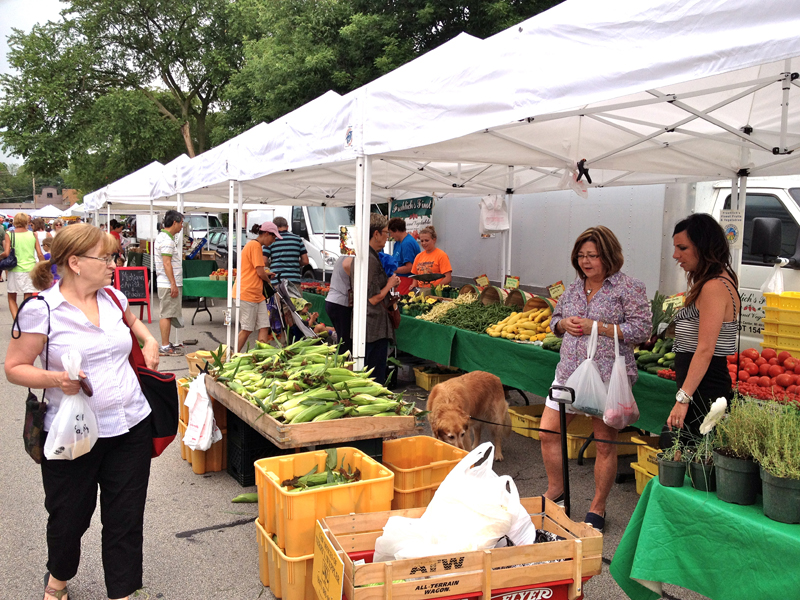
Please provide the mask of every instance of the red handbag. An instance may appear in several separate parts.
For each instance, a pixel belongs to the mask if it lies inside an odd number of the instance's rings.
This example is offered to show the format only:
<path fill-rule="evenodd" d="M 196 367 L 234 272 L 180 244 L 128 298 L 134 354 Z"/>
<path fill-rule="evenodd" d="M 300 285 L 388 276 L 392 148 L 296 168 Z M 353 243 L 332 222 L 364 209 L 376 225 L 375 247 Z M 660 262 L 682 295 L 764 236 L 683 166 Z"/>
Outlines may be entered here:
<path fill-rule="evenodd" d="M 125 315 L 121 305 L 114 293 L 106 289 L 107 293 L 123 313 L 123 321 L 129 328 L 132 341 L 132 348 L 129 357 L 129 361 L 139 380 L 142 391 L 151 408 L 151 423 L 153 443 L 152 458 L 159 456 L 174 439 L 177 435 L 179 415 L 179 402 L 175 375 L 152 370 L 147 367 L 137 338 L 125 320 Z"/>

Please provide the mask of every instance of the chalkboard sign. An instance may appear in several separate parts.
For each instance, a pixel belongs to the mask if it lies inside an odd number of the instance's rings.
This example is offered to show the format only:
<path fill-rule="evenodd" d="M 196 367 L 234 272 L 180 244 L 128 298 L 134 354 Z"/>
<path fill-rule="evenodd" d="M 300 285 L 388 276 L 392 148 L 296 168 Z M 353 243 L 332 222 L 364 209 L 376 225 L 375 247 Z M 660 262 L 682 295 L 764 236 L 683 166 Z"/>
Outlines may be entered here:
<path fill-rule="evenodd" d="M 147 306 L 148 316 L 148 324 L 151 320 L 150 313 L 150 294 L 148 282 L 148 269 L 145 267 L 120 267 L 115 269 L 115 288 L 121 291 L 126 297 L 130 305 L 141 305 L 140 318 L 142 318 L 143 310 L 144 306 Z"/>

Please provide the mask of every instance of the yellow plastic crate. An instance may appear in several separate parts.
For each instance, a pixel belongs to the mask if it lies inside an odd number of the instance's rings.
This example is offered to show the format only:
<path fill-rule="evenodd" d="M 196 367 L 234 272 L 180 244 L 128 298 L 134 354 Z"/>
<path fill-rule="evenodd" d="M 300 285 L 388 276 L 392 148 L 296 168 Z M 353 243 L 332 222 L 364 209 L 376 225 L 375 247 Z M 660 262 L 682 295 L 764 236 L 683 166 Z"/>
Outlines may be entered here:
<path fill-rule="evenodd" d="M 636 481 L 636 488 L 637 494 L 641 495 L 644 489 L 647 484 L 655 475 L 650 473 L 646 470 L 646 468 L 635 462 L 630 464 L 635 473 Z"/>
<path fill-rule="evenodd" d="M 778 320 L 765 319 L 761 321 L 764 325 L 764 332 L 774 334 L 788 335 L 789 336 L 800 337 L 800 323 L 785 323 Z"/>
<path fill-rule="evenodd" d="M 800 292 L 788 292 L 788 291 L 781 294 L 765 293 L 766 306 L 770 308 L 776 308 L 794 310 L 800 310 Z"/>
<path fill-rule="evenodd" d="M 770 348 L 775 350 L 779 354 L 784 351 L 788 352 L 795 358 L 800 358 L 800 350 L 793 348 L 784 347 L 777 345 L 763 343 L 760 345 L 764 348 Z"/>
<path fill-rule="evenodd" d="M 313 586 L 313 554 L 294 558 L 286 556 L 274 542 L 271 535 L 256 520 L 257 537 L 259 550 L 259 577 L 262 585 L 269 586 L 273 595 L 284 600 L 316 600 L 317 596 Z"/>
<path fill-rule="evenodd" d="M 767 318 L 778 320 L 781 323 L 796 324 L 800 324 L 800 310 L 782 309 L 765 309 Z"/>
<path fill-rule="evenodd" d="M 394 495 L 391 505 L 393 510 L 409 509 L 414 508 L 424 508 L 428 506 L 440 484 L 415 489 L 409 490 L 399 490 L 395 488 Z"/>
<path fill-rule="evenodd" d="M 645 436 L 633 436 L 631 441 L 637 443 L 637 461 L 640 467 L 645 469 L 650 475 L 658 475 L 658 461 L 657 456 L 660 451 L 659 444 L 659 437 Z"/>
<path fill-rule="evenodd" d="M 458 377 L 463 373 L 456 372 L 452 374 L 433 374 L 425 373 L 421 367 L 414 367 L 415 379 L 416 385 L 429 392 L 436 385 L 453 378 Z"/>
<path fill-rule="evenodd" d="M 533 405 L 531 406 L 517 406 L 509 408 L 509 414 L 511 418 L 513 432 L 523 436 L 538 440 L 539 438 L 539 432 L 532 428 L 536 428 L 540 427 L 541 418 L 545 405 Z"/>
<path fill-rule="evenodd" d="M 764 332 L 763 335 L 764 340 L 761 345 L 764 347 L 773 348 L 779 351 L 787 350 L 794 355 L 800 352 L 800 336 L 787 335 L 779 333 L 770 333 Z"/>
<path fill-rule="evenodd" d="M 208 472 L 219 472 L 227 469 L 227 431 L 222 429 L 222 440 L 215 443 L 206 451 L 192 450 L 187 446 L 182 441 L 187 429 L 187 425 L 183 420 L 179 420 L 178 433 L 178 437 L 180 446 L 181 458 L 189 463 L 196 474 L 204 474 Z"/>
<path fill-rule="evenodd" d="M 591 417 L 578 414 L 568 427 L 567 434 L 568 459 L 577 459 L 580 449 L 586 440 L 579 436 L 583 436 L 588 437 L 593 433 L 593 429 Z M 617 446 L 617 451 L 619 456 L 637 454 L 636 446 L 631 444 Z M 584 458 L 594 458 L 597 454 L 596 448 L 597 444 L 592 442 L 588 447 L 584 453 Z M 618 437 L 618 441 L 623 442 L 631 442 L 635 432 L 629 432 L 627 433 L 621 433 Z"/>
<path fill-rule="evenodd" d="M 300 557 L 313 553 L 313 537 L 316 520 L 328 516 L 390 510 L 394 491 L 394 473 L 356 448 L 349 447 L 337 448 L 339 467 L 344 459 L 344 467 L 351 471 L 360 470 L 361 480 L 355 483 L 291 493 L 281 486 L 281 482 L 308 473 L 316 465 L 319 473 L 325 471 L 327 453 L 323 450 L 261 459 L 255 462 L 255 474 L 259 503 L 259 521 L 266 530 L 278 535 L 278 545 L 290 557 Z"/>
<path fill-rule="evenodd" d="M 189 379 L 183 379 L 177 380 L 178 390 L 179 404 L 180 420 L 187 424 L 189 420 L 189 408 L 184 404 L 186 396 L 188 395 L 188 388 L 182 387 L 182 384 L 187 383 Z M 221 431 L 227 429 L 227 408 L 215 399 L 211 397 L 212 409 L 214 414 L 214 418 L 217 426 Z"/>

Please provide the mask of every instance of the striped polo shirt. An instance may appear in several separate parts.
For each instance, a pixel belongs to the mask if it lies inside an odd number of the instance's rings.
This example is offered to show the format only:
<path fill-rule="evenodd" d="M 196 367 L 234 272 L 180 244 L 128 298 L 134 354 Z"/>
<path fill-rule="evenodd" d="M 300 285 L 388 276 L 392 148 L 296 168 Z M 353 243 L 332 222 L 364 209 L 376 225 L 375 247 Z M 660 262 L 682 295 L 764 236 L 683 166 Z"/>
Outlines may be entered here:
<path fill-rule="evenodd" d="M 301 276 L 300 257 L 307 253 L 303 239 L 295 234 L 288 231 L 280 231 L 281 235 L 283 239 L 277 239 L 269 246 L 264 249 L 264 256 L 271 260 L 269 267 L 270 271 L 280 274 L 281 279 L 297 282 L 301 282 Z"/>

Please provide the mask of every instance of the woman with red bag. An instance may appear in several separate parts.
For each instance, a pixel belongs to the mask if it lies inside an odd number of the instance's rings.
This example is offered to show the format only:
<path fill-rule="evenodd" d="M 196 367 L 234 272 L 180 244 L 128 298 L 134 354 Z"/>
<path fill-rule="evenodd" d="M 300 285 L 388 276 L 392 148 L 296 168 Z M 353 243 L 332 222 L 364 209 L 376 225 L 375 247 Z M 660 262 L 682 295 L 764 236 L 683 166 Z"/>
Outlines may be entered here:
<path fill-rule="evenodd" d="M 102 552 L 108 598 L 127 598 L 142 586 L 143 520 L 152 452 L 151 410 L 129 361 L 132 347 L 131 330 L 144 345 L 142 349 L 147 366 L 156 370 L 159 360 L 157 340 L 131 312 L 124 294 L 109 288 L 114 267 L 113 254 L 117 249 L 116 240 L 92 225 L 82 224 L 66 228 L 53 240 L 50 259 L 39 262 L 32 272 L 33 284 L 44 292 L 20 306 L 5 363 L 6 377 L 12 384 L 45 390 L 48 403 L 44 429 L 48 430 L 63 398 L 84 390 L 98 423 L 99 439 L 90 452 L 74 460 L 42 460 L 41 466 L 48 518 L 47 529 L 48 562 L 44 582 L 44 600 L 63 600 L 67 597 L 66 584 L 78 571 L 82 535 L 88 528 L 96 506 L 99 485 L 103 529 Z M 83 359 L 82 381 L 70 381 L 60 359 L 70 348 L 79 350 Z M 51 266 L 55 264 L 62 279 L 52 286 Z M 124 314 L 109 294 L 114 294 L 125 310 Z M 47 370 L 34 365 L 37 356 Z"/>

